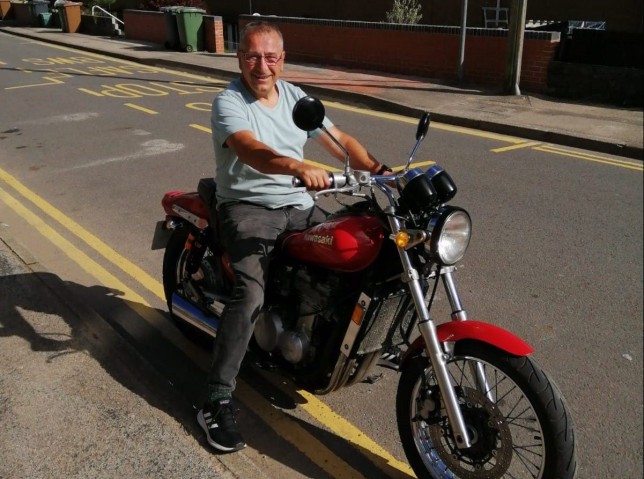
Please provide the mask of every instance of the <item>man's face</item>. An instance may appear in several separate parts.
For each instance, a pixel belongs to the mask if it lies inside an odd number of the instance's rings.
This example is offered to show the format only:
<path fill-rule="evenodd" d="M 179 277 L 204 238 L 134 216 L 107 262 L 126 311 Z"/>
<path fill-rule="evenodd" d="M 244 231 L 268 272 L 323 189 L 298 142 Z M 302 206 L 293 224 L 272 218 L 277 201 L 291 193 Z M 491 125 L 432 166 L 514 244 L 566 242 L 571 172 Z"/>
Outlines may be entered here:
<path fill-rule="evenodd" d="M 272 32 L 264 33 L 248 34 L 245 43 L 237 54 L 242 77 L 246 85 L 258 99 L 267 99 L 269 95 L 274 89 L 276 83 L 283 69 L 285 52 L 283 50 L 283 44 L 278 34 Z M 270 65 L 267 63 L 275 63 Z"/>

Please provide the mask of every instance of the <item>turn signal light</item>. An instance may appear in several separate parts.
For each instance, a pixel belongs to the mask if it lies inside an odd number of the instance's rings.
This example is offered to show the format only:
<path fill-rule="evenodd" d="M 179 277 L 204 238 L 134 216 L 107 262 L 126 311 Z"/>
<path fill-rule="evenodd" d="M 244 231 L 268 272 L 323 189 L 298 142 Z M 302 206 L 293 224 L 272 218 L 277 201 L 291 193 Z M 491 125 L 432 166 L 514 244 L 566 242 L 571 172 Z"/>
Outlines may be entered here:
<path fill-rule="evenodd" d="M 351 320 L 354 323 L 358 326 L 360 326 L 364 317 L 365 310 L 360 304 L 356 304 L 352 315 Z"/>
<path fill-rule="evenodd" d="M 399 248 L 404 248 L 409 244 L 410 238 L 409 234 L 404 231 L 400 231 L 395 235 L 394 240 L 396 244 Z"/>

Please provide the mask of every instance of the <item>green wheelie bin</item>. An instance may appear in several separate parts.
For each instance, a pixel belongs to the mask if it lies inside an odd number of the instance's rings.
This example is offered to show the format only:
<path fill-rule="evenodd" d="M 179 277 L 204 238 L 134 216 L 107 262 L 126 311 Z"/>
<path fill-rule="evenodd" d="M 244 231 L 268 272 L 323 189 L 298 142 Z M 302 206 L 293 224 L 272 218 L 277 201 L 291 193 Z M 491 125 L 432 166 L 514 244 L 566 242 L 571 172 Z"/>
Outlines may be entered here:
<path fill-rule="evenodd" d="M 179 49 L 180 43 L 179 38 L 178 23 L 176 17 L 176 11 L 184 7 L 176 6 L 161 7 L 160 9 L 164 14 L 166 30 L 166 41 L 164 45 L 166 49 L 172 49 L 174 50 Z"/>
<path fill-rule="evenodd" d="M 203 16 L 205 10 L 189 7 L 184 7 L 176 10 L 177 23 L 181 50 L 188 52 L 199 51 L 204 49 Z"/>

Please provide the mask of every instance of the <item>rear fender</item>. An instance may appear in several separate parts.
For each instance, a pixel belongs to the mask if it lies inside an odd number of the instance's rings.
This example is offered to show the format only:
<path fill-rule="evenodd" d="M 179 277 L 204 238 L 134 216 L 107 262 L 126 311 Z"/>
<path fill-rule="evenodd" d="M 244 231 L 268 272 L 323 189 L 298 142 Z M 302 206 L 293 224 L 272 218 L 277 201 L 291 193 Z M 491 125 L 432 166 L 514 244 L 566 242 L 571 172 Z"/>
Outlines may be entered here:
<path fill-rule="evenodd" d="M 180 217 L 195 225 L 197 228 L 202 229 L 208 225 L 209 215 L 208 207 L 196 191 L 187 193 L 179 191 L 172 191 L 164 194 L 161 202 L 167 217 L 167 218 Z"/>
<path fill-rule="evenodd" d="M 534 349 L 530 345 L 514 334 L 502 328 L 489 323 L 468 320 L 466 321 L 454 321 L 438 325 L 437 330 L 438 338 L 441 343 L 450 342 L 457 342 L 463 340 L 476 340 L 496 347 L 510 354 L 517 356 L 526 356 L 534 353 Z M 422 336 L 417 338 L 405 354 L 401 366 L 409 359 L 424 349 L 425 345 Z"/>
<path fill-rule="evenodd" d="M 177 216 L 172 207 L 176 205 L 202 218 L 207 219 L 209 216 L 208 207 L 197 192 L 191 192 L 171 191 L 164 194 L 161 203 L 167 215 L 172 216 Z"/>

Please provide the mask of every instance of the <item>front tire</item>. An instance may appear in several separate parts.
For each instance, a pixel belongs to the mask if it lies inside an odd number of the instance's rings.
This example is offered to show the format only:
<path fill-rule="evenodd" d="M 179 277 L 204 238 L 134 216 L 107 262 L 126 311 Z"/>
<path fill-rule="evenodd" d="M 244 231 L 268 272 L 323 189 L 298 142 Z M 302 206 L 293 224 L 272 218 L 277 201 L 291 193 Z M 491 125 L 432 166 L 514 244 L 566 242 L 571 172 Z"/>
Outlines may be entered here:
<path fill-rule="evenodd" d="M 448 368 L 472 442 L 471 448 L 459 450 L 456 446 L 433 372 L 428 360 L 419 354 L 405 363 L 398 388 L 396 406 L 399 432 L 405 453 L 418 478 L 447 479 L 533 478 L 546 479 L 569 479 L 575 477 L 576 465 L 572 420 L 559 389 L 535 361 L 526 357 L 515 357 L 487 344 L 474 341 L 460 341 L 456 346 L 454 355 L 448 362 Z"/>

